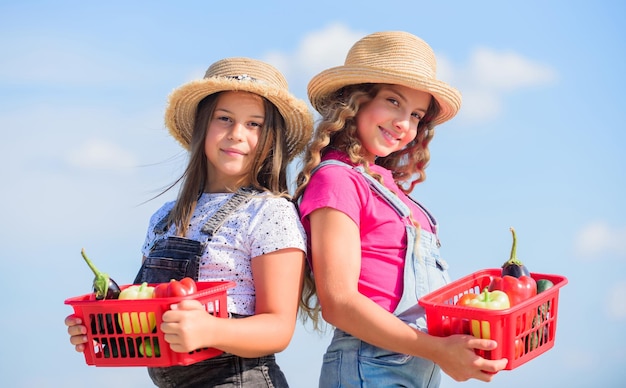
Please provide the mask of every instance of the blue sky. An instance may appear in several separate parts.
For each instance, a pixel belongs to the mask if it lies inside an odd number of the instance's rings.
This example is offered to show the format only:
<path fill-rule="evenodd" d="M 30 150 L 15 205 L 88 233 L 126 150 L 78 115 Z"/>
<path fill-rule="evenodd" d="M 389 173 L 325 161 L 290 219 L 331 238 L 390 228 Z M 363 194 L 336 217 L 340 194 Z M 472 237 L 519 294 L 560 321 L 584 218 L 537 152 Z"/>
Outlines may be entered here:
<path fill-rule="evenodd" d="M 2 270 L 5 309 L 0 323 L 1 385 L 13 387 L 151 387 L 144 368 L 89 368 L 69 344 L 62 319 L 72 311 L 63 300 L 90 291 L 92 274 L 79 255 L 83 246 L 97 265 L 122 284 L 131 283 L 140 263 L 140 250 L 150 214 L 176 193 L 149 200 L 182 172 L 186 156 L 164 128 L 163 114 L 167 96 L 178 85 L 201 76 L 210 63 L 227 56 L 247 56 L 270 61 L 285 73 L 294 94 L 306 99 L 306 82 L 320 70 L 342 63 L 348 48 L 363 35 L 379 30 L 406 30 L 430 42 L 439 59 L 439 77 L 458 87 L 465 97 L 460 115 L 437 129 L 427 180 L 412 193 L 439 218 L 443 254 L 456 278 L 483 268 L 499 267 L 508 257 L 511 241 L 509 226 L 517 228 L 519 256 L 533 272 L 565 275 L 570 283 L 561 289 L 556 344 L 550 351 L 515 370 L 500 373 L 489 387 L 563 386 L 576 387 L 615 387 L 626 379 L 626 207 L 625 127 L 621 113 L 625 104 L 626 6 L 620 1 L 448 1 L 342 2 L 321 0 L 300 4 L 294 1 L 237 2 L 187 1 L 25 1 L 0 2 L 0 151 L 1 164 Z M 293 387 L 315 388 L 323 351 L 329 339 L 299 327 L 290 347 L 277 356 Z M 444 376 L 442 387 L 483 387 L 483 382 L 456 383 Z"/>

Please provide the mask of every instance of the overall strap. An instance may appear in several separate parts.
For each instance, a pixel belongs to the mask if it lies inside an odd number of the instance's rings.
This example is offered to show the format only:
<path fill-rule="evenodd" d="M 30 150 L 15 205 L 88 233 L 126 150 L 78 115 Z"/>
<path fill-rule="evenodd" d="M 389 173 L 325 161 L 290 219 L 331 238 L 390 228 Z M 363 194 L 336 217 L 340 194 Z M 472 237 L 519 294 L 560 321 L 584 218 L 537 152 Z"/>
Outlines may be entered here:
<path fill-rule="evenodd" d="M 218 210 L 205 224 L 201 230 L 204 233 L 208 235 L 208 241 L 210 241 L 215 233 L 223 223 L 227 217 L 235 211 L 241 206 L 249 201 L 258 191 L 251 188 L 241 188 L 224 204 Z"/>
<path fill-rule="evenodd" d="M 225 219 L 258 192 L 251 188 L 244 187 L 240 189 L 220 207 L 216 213 L 207 221 L 201 230 L 203 233 L 208 235 L 208 240 L 210 240 L 217 230 L 223 223 Z M 166 233 L 170 226 L 168 220 L 170 212 L 169 212 L 154 226 L 154 231 L 158 236 Z"/>
<path fill-rule="evenodd" d="M 410 210 L 407 205 L 403 202 L 390 190 L 366 172 L 363 166 L 353 166 L 341 161 L 333 159 L 322 161 L 322 162 L 312 170 L 312 174 L 320 168 L 326 165 L 335 165 L 347 167 L 359 172 L 367 181 L 371 189 L 387 202 L 398 214 L 401 218 L 410 217 Z M 437 222 L 433 215 L 420 203 L 409 195 L 406 196 L 421 209 L 427 217 L 434 232 L 437 234 Z"/>
<path fill-rule="evenodd" d="M 386 201 L 398 214 L 402 218 L 410 217 L 410 210 L 407 205 L 402 202 L 396 195 L 366 172 L 363 166 L 352 166 L 342 161 L 331 159 L 329 159 L 322 162 L 312 170 L 312 174 L 325 165 L 337 165 L 352 169 L 360 173 L 367 182 L 371 189 L 373 191 Z"/>

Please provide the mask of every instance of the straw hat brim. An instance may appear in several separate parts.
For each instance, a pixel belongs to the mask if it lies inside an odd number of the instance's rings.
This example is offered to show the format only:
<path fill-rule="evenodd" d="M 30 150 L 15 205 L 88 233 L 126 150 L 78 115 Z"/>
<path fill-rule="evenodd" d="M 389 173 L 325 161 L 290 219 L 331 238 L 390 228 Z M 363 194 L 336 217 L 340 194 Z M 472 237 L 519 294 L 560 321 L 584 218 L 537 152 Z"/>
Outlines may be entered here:
<path fill-rule="evenodd" d="M 451 119 L 457 114 L 461 106 L 462 99 L 461 95 L 457 90 L 446 83 L 435 79 L 421 77 L 395 70 L 392 72 L 385 69 L 362 66 L 338 66 L 323 71 L 311 79 L 308 85 L 308 97 L 314 108 L 318 111 L 325 99 L 344 86 L 368 83 L 378 83 L 402 85 L 414 89 L 429 93 L 436 99 L 441 108 L 439 115 L 432 121 L 435 126 Z"/>
<path fill-rule="evenodd" d="M 286 127 L 286 142 L 290 160 L 301 153 L 310 139 L 313 123 L 313 118 L 305 102 L 296 98 L 284 90 L 274 87 L 264 81 L 251 80 L 231 79 L 224 77 L 211 77 L 192 81 L 174 90 L 169 97 L 169 102 L 165 114 L 165 123 L 171 134 L 185 149 L 189 149 L 198 105 L 201 100 L 212 94 L 225 91 L 240 91 L 253 93 L 265 98 L 274 104 L 284 119 Z"/>

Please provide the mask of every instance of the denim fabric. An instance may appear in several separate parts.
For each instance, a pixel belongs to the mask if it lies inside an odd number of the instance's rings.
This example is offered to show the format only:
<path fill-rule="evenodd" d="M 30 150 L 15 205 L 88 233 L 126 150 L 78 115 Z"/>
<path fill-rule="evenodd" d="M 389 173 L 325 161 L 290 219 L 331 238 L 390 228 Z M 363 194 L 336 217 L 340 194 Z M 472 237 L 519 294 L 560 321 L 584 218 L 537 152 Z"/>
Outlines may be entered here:
<path fill-rule="evenodd" d="M 170 236 L 169 238 L 157 240 L 152 249 L 149 255 L 144 261 L 134 281 L 134 284 L 141 284 L 142 282 L 155 283 L 159 283 L 168 282 L 172 279 L 180 280 L 185 277 L 189 277 L 198 280 L 199 260 L 205 246 L 199 241 L 178 237 Z"/>
<path fill-rule="evenodd" d="M 319 384 L 319 388 L 377 387 L 397 387 L 434 388 L 440 385 L 441 375 L 440 368 L 432 361 L 385 350 L 366 343 L 336 328 L 334 335 L 324 357 Z M 407 247 L 403 277 L 404 284 L 401 300 L 393 313 L 400 319 L 413 327 L 423 331 L 427 331 L 425 311 L 418 303 L 419 298 L 451 281 L 447 271 L 448 266 L 439 255 L 439 242 L 436 232 L 436 221 L 422 205 L 416 203 L 426 214 L 435 233 L 431 233 L 422 229 L 418 231 L 409 218 L 410 210 L 398 197 L 368 174 L 360 167 L 354 167 L 367 180 L 372 190 L 381 195 L 405 222 L 407 238 Z M 318 168 L 325 164 L 335 164 L 354 168 L 338 160 L 326 160 L 320 164 Z"/>
<path fill-rule="evenodd" d="M 394 312 L 399 318 L 410 325 L 423 331 L 427 331 L 425 311 L 418 303 L 419 298 L 449 283 L 450 279 L 447 269 L 448 265 L 439 255 L 437 235 L 424 230 L 419 230 L 419 235 L 415 227 L 407 225 L 407 254 L 405 260 L 403 293 L 400 301 Z"/>
<path fill-rule="evenodd" d="M 441 379 L 440 370 L 435 364 L 428 360 L 385 350 L 362 341 L 338 329 L 335 329 L 334 336 L 323 358 L 323 363 L 319 383 L 319 388 L 370 388 L 393 387 L 438 387 Z"/>
<path fill-rule="evenodd" d="M 229 387 L 263 388 L 268 387 L 288 387 L 285 376 L 276 363 L 274 354 L 259 358 L 244 358 L 225 353 L 219 356 L 190 365 L 159 368 L 148 368 L 148 373 L 156 386 L 161 387 L 220 387 L 224 388 Z M 195 240 L 172 236 L 165 238 L 157 239 L 148 256 L 144 261 L 133 283 L 147 282 L 152 283 L 168 282 L 172 279 L 180 280 L 187 275 L 198 281 L 199 259 L 203 252 L 206 241 L 211 238 L 216 228 L 227 215 L 227 212 L 218 211 L 218 216 L 207 220 L 206 240 L 201 242 Z M 162 225 L 157 224 L 156 228 L 163 230 Z"/>
<path fill-rule="evenodd" d="M 171 236 L 163 238 L 169 227 L 168 216 L 163 217 L 154 227 L 154 232 L 157 237 L 151 249 L 149 255 L 144 261 L 133 283 L 138 285 L 143 282 L 154 283 L 168 282 L 172 279 L 180 280 L 185 277 L 190 277 L 198 281 L 199 261 L 206 244 L 210 240 L 226 218 L 240 206 L 246 203 L 257 192 L 249 188 L 240 188 L 213 216 L 209 218 L 203 227 L 202 231 L 204 235 L 203 241 L 198 241 L 181 237 Z"/>
<path fill-rule="evenodd" d="M 276 363 L 274 355 L 257 358 L 242 358 L 227 353 L 189 366 L 177 366 L 165 368 L 149 368 L 148 372 L 152 380 L 158 387 L 167 388 L 201 388 L 216 387 L 223 388 L 230 387 L 253 388 L 288 387 L 285 376 Z"/>

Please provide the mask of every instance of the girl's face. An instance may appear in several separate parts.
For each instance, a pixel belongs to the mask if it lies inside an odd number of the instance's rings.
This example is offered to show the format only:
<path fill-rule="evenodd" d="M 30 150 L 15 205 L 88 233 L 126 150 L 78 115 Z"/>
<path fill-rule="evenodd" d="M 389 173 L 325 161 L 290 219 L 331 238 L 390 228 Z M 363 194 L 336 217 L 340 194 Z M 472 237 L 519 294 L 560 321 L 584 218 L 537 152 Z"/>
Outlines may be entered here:
<path fill-rule="evenodd" d="M 423 118 L 429 106 L 432 96 L 427 93 L 399 85 L 383 85 L 372 100 L 361 106 L 356 116 L 357 134 L 366 152 L 365 157 L 372 164 L 377 156 L 384 157 L 403 148 L 416 137 L 418 124 L 421 118 Z"/>
<path fill-rule="evenodd" d="M 257 145 L 264 123 L 265 114 L 263 101 L 261 97 L 253 93 L 226 91 L 219 95 L 214 112 L 208 123 L 205 144 L 205 152 L 208 164 L 208 192 L 221 192 L 235 189 L 247 184 L 247 175 L 251 167 Z"/>

